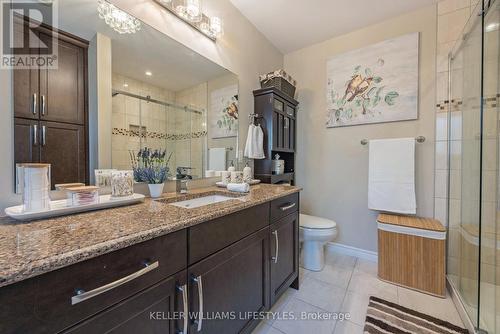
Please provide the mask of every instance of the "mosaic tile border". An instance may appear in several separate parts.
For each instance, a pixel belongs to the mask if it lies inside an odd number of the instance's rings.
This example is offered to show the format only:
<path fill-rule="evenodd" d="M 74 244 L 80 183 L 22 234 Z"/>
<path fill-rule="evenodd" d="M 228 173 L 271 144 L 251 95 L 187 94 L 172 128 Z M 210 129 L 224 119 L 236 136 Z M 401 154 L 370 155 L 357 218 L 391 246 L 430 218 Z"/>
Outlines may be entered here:
<path fill-rule="evenodd" d="M 189 133 L 179 134 L 175 134 L 163 133 L 147 131 L 146 132 L 130 130 L 121 128 L 113 128 L 112 133 L 114 135 L 120 135 L 130 137 L 137 137 L 154 139 L 175 140 L 195 139 L 200 138 L 207 136 L 207 131 L 201 131 Z"/>
<path fill-rule="evenodd" d="M 460 111 L 461 107 L 464 103 L 464 100 L 451 100 L 451 110 L 449 110 L 450 100 L 445 100 L 436 104 L 436 112 Z M 497 96 L 487 97 L 483 99 L 483 104 L 485 108 L 497 108 L 500 104 L 500 94 L 495 95 Z M 479 109 L 480 106 L 476 104 L 471 107 L 474 109 Z M 468 100 L 474 104 L 477 99 L 472 98 Z"/>

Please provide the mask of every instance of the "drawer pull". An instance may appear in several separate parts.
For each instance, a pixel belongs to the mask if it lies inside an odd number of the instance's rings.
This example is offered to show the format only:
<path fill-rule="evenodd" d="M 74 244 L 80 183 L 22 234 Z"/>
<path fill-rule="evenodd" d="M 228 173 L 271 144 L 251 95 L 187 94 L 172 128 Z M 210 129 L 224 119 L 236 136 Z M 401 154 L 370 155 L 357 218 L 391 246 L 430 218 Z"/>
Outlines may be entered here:
<path fill-rule="evenodd" d="M 201 333 L 202 328 L 203 314 L 203 288 L 202 279 L 201 275 L 197 277 L 193 277 L 193 280 L 198 286 L 199 309 L 199 313 L 198 320 L 194 322 L 197 324 L 197 331 Z"/>
<path fill-rule="evenodd" d="M 272 257 L 272 259 L 276 265 L 277 261 L 278 263 L 279 248 L 279 244 L 278 231 L 277 230 L 272 232 L 272 233 L 275 237 L 275 256 Z"/>
<path fill-rule="evenodd" d="M 294 203 L 292 203 L 288 205 L 280 207 L 280 208 L 282 211 L 286 211 L 295 207 L 296 205 L 295 201 Z"/>
<path fill-rule="evenodd" d="M 179 286 L 178 285 L 177 289 L 182 292 L 183 308 L 183 331 L 179 332 L 179 334 L 187 334 L 188 332 L 188 321 L 189 315 L 188 306 L 187 287 L 186 283 L 185 285 Z"/>
<path fill-rule="evenodd" d="M 113 289 L 133 280 L 159 267 L 159 262 L 157 261 L 151 264 L 146 264 L 145 263 L 146 267 L 140 270 L 122 278 L 110 283 L 87 292 L 80 289 L 76 290 L 76 295 L 71 298 L 71 305 L 74 305 L 97 296 L 103 293 Z"/>

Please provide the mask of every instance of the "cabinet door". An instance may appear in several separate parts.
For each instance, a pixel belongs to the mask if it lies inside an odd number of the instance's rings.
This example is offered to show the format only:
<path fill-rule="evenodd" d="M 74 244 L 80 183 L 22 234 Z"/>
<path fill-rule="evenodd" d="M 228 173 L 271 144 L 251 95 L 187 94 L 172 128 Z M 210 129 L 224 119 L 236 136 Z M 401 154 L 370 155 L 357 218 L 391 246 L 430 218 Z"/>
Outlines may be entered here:
<path fill-rule="evenodd" d="M 283 129 L 283 148 L 288 150 L 289 148 L 290 150 L 290 135 L 291 131 L 290 128 L 291 124 L 290 120 L 292 120 L 288 117 L 284 116 Z"/>
<path fill-rule="evenodd" d="M 64 333 L 74 334 L 79 333 L 85 334 L 92 333 L 105 333 L 128 334 L 146 333 L 151 334 L 176 334 L 184 331 L 184 308 L 183 301 L 187 299 L 186 270 L 179 273 L 136 295 L 121 302 L 107 310 L 72 328 Z M 182 297 L 185 292 L 185 298 Z"/>
<path fill-rule="evenodd" d="M 40 127 L 38 121 L 19 118 L 15 118 L 14 123 L 14 131 L 15 153 L 15 163 L 39 162 L 40 156 Z"/>
<path fill-rule="evenodd" d="M 41 163 L 42 162 L 51 164 L 51 176 L 52 186 L 61 183 L 70 183 L 77 182 L 86 183 L 86 149 L 85 130 L 84 126 L 61 123 L 49 122 L 40 122 Z"/>
<path fill-rule="evenodd" d="M 270 285 L 271 291 L 271 305 L 275 302 L 281 294 L 287 290 L 287 289 L 298 276 L 298 225 L 299 227 L 298 213 L 294 213 L 281 219 L 270 226 L 271 248 L 271 281 Z"/>
<path fill-rule="evenodd" d="M 85 54 L 87 50 L 77 45 L 72 44 L 61 38 L 54 40 L 55 45 L 58 49 L 58 69 L 52 69 L 40 70 L 40 116 L 42 120 L 80 124 L 85 124 L 85 94 L 86 90 L 85 69 L 86 56 Z M 40 34 L 40 40 L 46 42 L 53 38 L 49 35 L 42 32 Z"/>
<path fill-rule="evenodd" d="M 205 334 L 210 333 L 218 334 L 223 333 L 250 333 L 257 324 L 259 320 L 245 319 L 246 312 L 258 312 L 267 310 L 269 306 L 268 290 L 269 274 L 268 250 L 269 246 L 269 228 L 267 227 L 188 268 L 189 282 L 190 312 L 195 312 L 197 320 L 193 320 L 190 329 L 190 333 L 200 332 Z M 199 320 L 200 311 L 204 316 Z"/>
<path fill-rule="evenodd" d="M 20 117 L 34 119 L 39 119 L 39 73 L 38 69 L 13 69 L 13 90 L 14 112 L 15 117 Z M 13 34 L 14 35 L 15 45 L 23 45 L 23 47 L 17 49 L 16 54 L 30 54 L 29 43 L 28 44 L 30 31 L 27 24 L 22 17 L 15 16 Z"/>

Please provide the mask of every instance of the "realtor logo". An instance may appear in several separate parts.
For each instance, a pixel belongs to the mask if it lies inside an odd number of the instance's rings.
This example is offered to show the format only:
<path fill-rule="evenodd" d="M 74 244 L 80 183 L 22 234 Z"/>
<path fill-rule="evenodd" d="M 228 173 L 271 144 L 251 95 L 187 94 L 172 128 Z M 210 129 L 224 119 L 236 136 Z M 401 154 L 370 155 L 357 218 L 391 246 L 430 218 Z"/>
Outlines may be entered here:
<path fill-rule="evenodd" d="M 0 69 L 56 69 L 58 65 L 57 48 L 55 33 L 53 27 L 57 26 L 56 22 L 57 16 L 57 0 L 0 0 L 0 15 L 1 19 L 0 30 L 0 44 L 1 50 Z"/>

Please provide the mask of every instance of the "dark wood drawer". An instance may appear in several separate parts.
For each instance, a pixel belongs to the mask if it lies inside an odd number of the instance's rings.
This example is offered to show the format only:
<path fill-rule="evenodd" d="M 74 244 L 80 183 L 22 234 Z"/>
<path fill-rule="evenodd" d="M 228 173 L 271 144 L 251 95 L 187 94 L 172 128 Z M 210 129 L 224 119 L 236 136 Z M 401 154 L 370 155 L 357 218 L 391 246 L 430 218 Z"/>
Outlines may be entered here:
<path fill-rule="evenodd" d="M 141 243 L 85 261 L 9 286 L 0 289 L 0 333 L 51 333 L 60 331 L 89 317 L 186 268 L 187 250 L 187 240 L 186 229 Z M 110 289 L 91 298 L 81 301 L 74 298 L 78 292 L 87 293 L 103 287 L 109 287 Z M 117 280 L 128 278 L 123 284 L 118 284 Z M 15 303 L 15 308 L 9 307 Z"/>
<path fill-rule="evenodd" d="M 276 220 L 286 216 L 297 211 L 299 207 L 299 193 L 296 193 L 271 201 L 271 223 Z"/>
<path fill-rule="evenodd" d="M 247 209 L 207 222 L 189 228 L 189 264 L 193 264 L 202 259 L 261 229 L 269 225 L 269 202 L 258 206 Z"/>
<path fill-rule="evenodd" d="M 180 333 L 183 328 L 183 322 L 176 312 L 182 312 L 183 308 L 182 291 L 177 288 L 186 284 L 186 278 L 187 272 L 184 270 L 120 303 L 64 332 L 64 334 L 80 334 L 97 333 L 120 334 L 154 333 L 169 334 L 173 334 Z"/>

